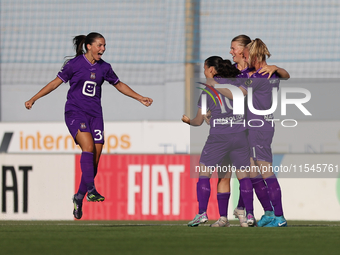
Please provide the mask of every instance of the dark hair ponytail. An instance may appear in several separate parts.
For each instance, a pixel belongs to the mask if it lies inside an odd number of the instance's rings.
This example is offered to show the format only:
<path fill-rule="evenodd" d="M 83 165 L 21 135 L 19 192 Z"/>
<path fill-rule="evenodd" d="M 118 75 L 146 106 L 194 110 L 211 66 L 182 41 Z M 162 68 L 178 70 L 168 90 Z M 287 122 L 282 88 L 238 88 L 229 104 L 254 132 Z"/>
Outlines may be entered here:
<path fill-rule="evenodd" d="M 223 60 L 221 57 L 217 56 L 214 56 L 210 57 L 205 60 L 205 64 L 209 67 L 213 66 L 215 69 L 217 73 L 215 76 L 223 78 L 233 78 L 237 76 L 240 72 L 231 62 L 230 60 Z"/>
<path fill-rule="evenodd" d="M 74 48 L 76 52 L 76 56 L 74 57 L 78 57 L 77 56 L 85 54 L 84 47 L 83 47 L 85 42 L 86 36 L 84 35 L 79 35 L 74 37 L 73 42 Z"/>
<path fill-rule="evenodd" d="M 217 75 L 222 77 L 225 78 L 233 78 L 240 74 L 239 68 L 238 70 L 233 64 L 232 64 L 230 60 L 222 60 L 222 62 L 221 60 L 217 69 L 216 68 L 217 74 Z"/>
<path fill-rule="evenodd" d="M 85 54 L 87 51 L 88 50 L 86 46 L 89 44 L 91 45 L 96 39 L 100 38 L 104 38 L 100 33 L 94 32 L 92 32 L 87 35 L 88 36 L 83 35 L 79 35 L 74 37 L 73 39 L 73 43 L 76 54 L 74 57 Z M 69 58 L 64 63 L 64 65 L 73 57 L 71 56 L 67 56 L 64 58 Z"/>
<path fill-rule="evenodd" d="M 76 51 L 76 56 L 78 56 L 86 53 L 87 51 L 87 45 L 89 44 L 91 45 L 96 39 L 100 38 L 104 38 L 102 35 L 96 32 L 92 32 L 87 35 L 88 36 L 83 35 L 79 35 L 74 37 L 73 41 L 74 47 Z M 85 52 L 84 50 L 85 47 Z"/>

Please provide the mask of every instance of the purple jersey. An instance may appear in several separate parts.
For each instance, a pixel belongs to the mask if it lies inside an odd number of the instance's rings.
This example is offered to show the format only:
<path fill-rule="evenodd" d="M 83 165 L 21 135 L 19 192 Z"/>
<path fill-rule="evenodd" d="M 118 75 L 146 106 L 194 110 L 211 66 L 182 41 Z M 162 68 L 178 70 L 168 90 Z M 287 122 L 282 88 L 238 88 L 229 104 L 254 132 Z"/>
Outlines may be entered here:
<path fill-rule="evenodd" d="M 252 94 L 253 106 L 256 110 L 267 110 L 271 108 L 272 104 L 272 89 L 279 89 L 279 77 L 275 72 L 268 81 L 269 74 L 261 75 L 263 74 L 258 73 L 261 69 L 252 74 L 249 78 L 241 87 L 248 91 L 248 88 L 252 88 L 253 96 Z M 274 131 L 274 121 L 272 121 L 274 118 L 273 114 L 265 115 L 257 115 L 251 112 L 248 107 L 246 116 L 248 125 L 248 129 L 255 129 L 261 131 Z M 254 120 L 262 120 L 260 121 L 252 121 Z"/>
<path fill-rule="evenodd" d="M 244 80 L 245 79 L 231 78 L 224 78 L 217 76 L 213 78 L 215 79 L 214 80 L 219 84 L 226 84 L 233 85 L 239 87 L 243 84 Z"/>
<path fill-rule="evenodd" d="M 198 107 L 201 108 L 202 104 L 201 105 L 202 95 L 205 95 L 207 100 L 207 110 L 211 110 L 210 127 L 210 134 L 224 134 L 237 133 L 246 130 L 244 123 L 244 115 L 233 115 L 233 101 L 222 95 L 215 90 L 205 86 L 205 91 L 203 91 L 201 95 L 198 103 Z"/>
<path fill-rule="evenodd" d="M 70 111 L 81 111 L 91 116 L 96 117 L 102 116 L 101 97 L 101 86 L 105 80 L 114 85 L 118 83 L 119 79 L 112 69 L 111 65 L 102 60 L 97 61 L 93 64 L 88 61 L 85 55 L 81 55 L 68 61 L 57 75 L 65 83 L 69 81 L 70 87 L 67 96 L 67 101 L 65 107 L 65 112 Z"/>
<path fill-rule="evenodd" d="M 246 67 L 248 68 L 246 68 L 242 70 L 240 70 L 241 73 L 236 77 L 238 78 L 248 78 L 248 73 L 254 69 L 252 68 Z M 237 69 L 237 63 L 236 63 L 234 65 Z"/>

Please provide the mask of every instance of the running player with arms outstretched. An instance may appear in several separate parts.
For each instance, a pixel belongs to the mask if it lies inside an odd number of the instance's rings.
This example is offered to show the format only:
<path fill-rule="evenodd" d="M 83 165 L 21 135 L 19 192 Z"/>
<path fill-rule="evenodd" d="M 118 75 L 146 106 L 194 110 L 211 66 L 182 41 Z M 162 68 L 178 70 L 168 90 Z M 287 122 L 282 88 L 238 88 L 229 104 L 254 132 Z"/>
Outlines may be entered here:
<path fill-rule="evenodd" d="M 127 85 L 119 80 L 112 68 L 110 64 L 101 59 L 106 47 L 106 43 L 104 38 L 100 33 L 92 32 L 86 36 L 82 35 L 76 36 L 73 40 L 76 52 L 76 56 L 65 64 L 55 79 L 50 82 L 29 100 L 25 104 L 26 109 L 31 109 L 35 101 L 53 91 L 64 82 L 70 82 L 70 87 L 67 96 L 67 101 L 65 107 L 65 121 L 68 128 L 75 141 L 80 147 L 82 151 L 80 162 L 82 173 L 81 180 L 78 191 L 73 197 L 74 208 L 73 214 L 76 219 L 82 218 L 82 210 L 83 200 L 86 194 L 87 200 L 91 202 L 102 201 L 105 199 L 97 190 L 95 186 L 94 179 L 97 173 L 97 169 L 104 142 L 104 128 L 101 101 L 102 85 L 104 81 L 107 81 L 115 87 L 120 92 L 139 101 L 146 106 L 150 106 L 153 101 L 151 98 L 144 97 L 135 92 Z"/>

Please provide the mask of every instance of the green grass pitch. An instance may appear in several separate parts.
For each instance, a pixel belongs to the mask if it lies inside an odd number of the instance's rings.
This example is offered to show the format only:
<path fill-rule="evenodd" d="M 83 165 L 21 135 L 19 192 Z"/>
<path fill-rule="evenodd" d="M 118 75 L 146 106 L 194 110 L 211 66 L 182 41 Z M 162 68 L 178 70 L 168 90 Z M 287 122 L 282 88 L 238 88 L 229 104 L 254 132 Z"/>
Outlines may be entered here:
<path fill-rule="evenodd" d="M 197 227 L 187 227 L 185 222 L 173 221 L 169 222 L 143 221 L 0 221 L 0 254 L 4 255 L 17 254 L 23 255 L 38 254 L 59 254 L 66 255 L 71 254 L 80 255 L 125 254 L 136 254 L 140 255 L 147 254 L 202 254 L 206 255 L 219 254 L 269 254 L 273 255 L 288 254 L 298 255 L 303 254 L 340 254 L 339 238 L 340 234 L 340 222 L 288 221 L 289 226 L 285 228 L 240 228 L 236 221 L 231 221 L 231 228 L 210 228 L 208 224 Z"/>

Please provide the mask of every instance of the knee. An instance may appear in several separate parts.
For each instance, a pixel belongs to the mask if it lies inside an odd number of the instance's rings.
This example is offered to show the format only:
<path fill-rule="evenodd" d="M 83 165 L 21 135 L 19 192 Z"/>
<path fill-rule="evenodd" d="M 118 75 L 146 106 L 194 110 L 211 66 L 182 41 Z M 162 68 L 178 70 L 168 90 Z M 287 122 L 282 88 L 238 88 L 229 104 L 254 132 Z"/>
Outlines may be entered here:
<path fill-rule="evenodd" d="M 218 185 L 220 186 L 227 187 L 225 186 L 230 186 L 230 178 L 221 178 L 220 180 L 219 178 Z"/>
<path fill-rule="evenodd" d="M 93 153 L 94 149 L 94 145 L 92 144 L 85 144 L 87 145 L 83 145 L 81 148 L 83 152 L 89 152 Z"/>
<path fill-rule="evenodd" d="M 230 183 L 230 178 L 221 178 L 220 181 L 221 183 L 228 184 Z"/>

